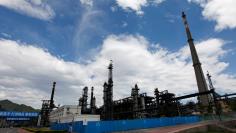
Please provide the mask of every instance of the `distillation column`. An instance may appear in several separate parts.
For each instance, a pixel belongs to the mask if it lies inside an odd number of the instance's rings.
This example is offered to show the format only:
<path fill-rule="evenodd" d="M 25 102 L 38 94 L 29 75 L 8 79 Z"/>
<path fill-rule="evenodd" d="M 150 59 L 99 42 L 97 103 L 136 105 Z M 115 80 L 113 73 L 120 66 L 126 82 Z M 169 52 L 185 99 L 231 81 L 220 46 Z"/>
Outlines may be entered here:
<path fill-rule="evenodd" d="M 112 120 L 113 118 L 113 81 L 112 76 L 113 78 L 112 71 L 113 67 L 112 62 L 113 61 L 111 61 L 108 67 L 109 72 L 108 75 L 108 83 L 105 82 L 104 85 L 104 98 L 103 96 L 104 101 L 104 105 L 103 109 L 104 117 L 105 120 Z"/>
<path fill-rule="evenodd" d="M 138 103 L 139 89 L 136 83 L 134 88 L 132 88 L 132 90 L 131 94 L 133 101 L 133 110 L 134 114 L 133 112 L 133 118 L 137 118 L 138 116 L 137 112 L 139 108 L 138 107 Z"/>
<path fill-rule="evenodd" d="M 90 104 L 91 114 L 95 114 L 96 110 L 96 106 L 95 103 L 96 105 L 96 100 L 95 96 L 93 96 L 94 87 L 92 87 L 91 90 L 91 95 Z"/>
<path fill-rule="evenodd" d="M 82 114 L 86 113 L 87 109 L 87 105 L 88 91 L 88 87 L 87 86 L 83 88 L 83 92 L 82 96 L 79 100 L 79 106 L 81 106 L 81 112 Z"/>

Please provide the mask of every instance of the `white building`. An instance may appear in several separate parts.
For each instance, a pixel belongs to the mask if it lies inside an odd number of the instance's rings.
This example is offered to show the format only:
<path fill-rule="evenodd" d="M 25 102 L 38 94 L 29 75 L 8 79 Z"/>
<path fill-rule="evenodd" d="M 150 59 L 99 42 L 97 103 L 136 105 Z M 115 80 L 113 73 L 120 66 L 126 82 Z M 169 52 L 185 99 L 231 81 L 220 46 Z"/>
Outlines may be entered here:
<path fill-rule="evenodd" d="M 76 105 L 65 105 L 63 106 L 62 106 L 51 112 L 49 118 L 50 118 L 50 122 L 53 123 L 66 123 L 78 121 L 83 121 L 84 125 L 85 124 L 89 121 L 100 121 L 100 115 L 83 114 L 81 114 L 81 107 Z"/>

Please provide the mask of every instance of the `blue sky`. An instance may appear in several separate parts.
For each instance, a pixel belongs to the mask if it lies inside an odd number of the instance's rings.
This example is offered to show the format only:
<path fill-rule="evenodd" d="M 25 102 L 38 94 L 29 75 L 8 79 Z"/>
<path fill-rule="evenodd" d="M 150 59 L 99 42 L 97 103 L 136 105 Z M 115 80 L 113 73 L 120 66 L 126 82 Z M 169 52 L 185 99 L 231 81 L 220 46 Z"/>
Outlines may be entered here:
<path fill-rule="evenodd" d="M 101 86 L 106 79 L 106 66 L 111 58 L 119 70 L 118 66 L 132 66 L 138 60 L 131 57 L 128 64 L 120 58 L 126 58 L 125 55 L 120 56 L 112 49 L 115 48 L 123 50 L 131 48 L 128 54 L 136 54 L 140 49 L 145 50 L 139 52 L 147 52 L 149 62 L 156 62 L 152 59 L 160 56 L 160 60 L 170 63 L 169 65 L 178 68 L 180 63 L 184 65 L 190 74 L 182 77 L 181 74 L 171 75 L 174 73 L 172 68 L 164 70 L 154 69 L 149 71 L 160 71 L 166 75 L 170 73 L 170 78 L 177 75 L 181 77 L 177 80 L 185 80 L 183 84 L 191 77 L 192 84 L 184 86 L 170 86 L 170 90 L 174 90 L 182 87 L 187 90 L 181 91 L 179 95 L 190 92 L 196 91 L 190 87 L 196 88 L 193 74 L 193 70 L 189 56 L 185 32 L 181 17 L 181 12 L 185 11 L 188 19 L 193 37 L 200 50 L 199 54 L 203 53 L 200 59 L 205 67 L 205 73 L 209 69 L 215 79 L 215 83 L 221 93 L 228 91 L 232 93 L 236 86 L 235 67 L 236 69 L 235 57 L 236 13 L 233 4 L 236 4 L 234 0 L 225 0 L 225 2 L 217 0 L 141 0 L 134 1 L 130 0 L 59 0 L 23 0 L 20 2 L 16 0 L 0 0 L 0 34 L 2 50 L 7 50 L 8 46 L 15 45 L 9 49 L 17 52 L 15 53 L 5 53 L 0 60 L 4 64 L 10 68 L 14 68 L 15 72 L 11 74 L 3 68 L 0 72 L 4 78 L 0 79 L 2 94 L 0 94 L 1 99 L 10 99 L 28 104 L 39 107 L 40 102 L 32 104 L 35 99 L 42 99 L 46 97 L 51 81 L 57 80 L 61 90 L 57 96 L 57 102 L 63 104 L 74 103 L 75 99 L 79 97 L 83 86 L 91 84 L 98 87 L 97 94 L 101 101 L 102 94 L 98 90 L 102 90 Z M 168 89 L 170 81 L 160 85 L 159 80 L 156 84 L 148 85 L 148 84 L 158 79 L 163 78 L 146 76 L 140 73 L 149 73 L 143 70 L 136 70 L 121 68 L 117 73 L 126 72 L 123 74 L 117 74 L 117 88 L 127 88 L 115 91 L 117 98 L 128 96 L 131 88 L 134 83 L 140 83 L 142 88 L 146 88 L 151 87 L 147 90 L 151 95 L 154 86 L 160 86 L 164 89 Z M 63 87 L 67 88 L 76 94 L 70 99 L 64 102 L 61 98 L 64 92 Z M 21 91 L 29 90 L 28 91 L 32 97 L 23 98 L 19 95 L 14 95 L 13 92 L 18 86 Z M 14 54 L 12 60 L 22 56 L 15 64 L 7 63 L 4 57 L 8 54 Z M 34 62 L 41 59 L 49 61 L 43 66 L 41 70 L 34 67 L 45 63 L 41 62 Z M 5 79 L 9 80 L 16 77 L 16 86 L 11 86 Z M 55 73 L 50 73 L 51 69 L 48 65 L 55 65 Z M 77 75 L 74 80 L 68 79 L 67 75 Z M 26 71 L 17 67 L 22 65 L 26 70 L 32 67 L 32 71 Z M 156 64 L 145 62 L 152 68 L 156 68 Z M 42 74 L 43 70 L 54 76 L 50 76 Z M 230 80 L 223 83 L 218 83 L 222 80 Z M 175 64 L 176 62 L 173 57 L 177 58 L 179 63 Z M 135 42 L 139 46 L 132 46 Z M 33 55 L 31 63 L 29 57 Z M 222 8 L 223 12 L 219 11 L 218 8 Z M 26 60 L 26 64 L 20 64 Z M 28 52 L 32 55 L 23 54 Z M 212 60 L 209 64 L 207 59 Z M 110 56 L 109 51 L 113 51 Z M 174 78 L 171 82 L 176 82 Z M 129 78 L 130 73 L 133 77 Z M 60 78 L 60 75 L 66 78 Z M 90 77 L 96 77 L 92 80 Z M 133 51 L 138 47 L 137 51 Z M 165 81 L 170 79 L 162 79 Z M 148 69 L 144 67 L 141 69 Z"/>

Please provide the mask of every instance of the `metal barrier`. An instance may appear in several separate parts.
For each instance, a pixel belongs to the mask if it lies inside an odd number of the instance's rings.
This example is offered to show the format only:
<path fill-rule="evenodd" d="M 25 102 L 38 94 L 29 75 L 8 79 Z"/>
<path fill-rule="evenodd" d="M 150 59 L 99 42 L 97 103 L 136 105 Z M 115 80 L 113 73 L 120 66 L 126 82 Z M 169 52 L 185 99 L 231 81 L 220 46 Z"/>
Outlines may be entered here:
<path fill-rule="evenodd" d="M 188 117 L 166 117 L 160 118 L 144 119 L 124 120 L 104 121 L 92 122 L 88 122 L 87 125 L 83 125 L 82 121 L 78 122 L 68 123 L 62 123 L 52 124 L 51 129 L 54 130 L 68 130 L 71 125 L 73 129 L 73 132 L 80 133 L 103 133 L 119 131 L 135 130 L 138 129 L 151 128 L 167 126 L 182 124 L 193 123 L 201 121 L 199 120 L 201 119 L 197 116 L 190 116 Z"/>

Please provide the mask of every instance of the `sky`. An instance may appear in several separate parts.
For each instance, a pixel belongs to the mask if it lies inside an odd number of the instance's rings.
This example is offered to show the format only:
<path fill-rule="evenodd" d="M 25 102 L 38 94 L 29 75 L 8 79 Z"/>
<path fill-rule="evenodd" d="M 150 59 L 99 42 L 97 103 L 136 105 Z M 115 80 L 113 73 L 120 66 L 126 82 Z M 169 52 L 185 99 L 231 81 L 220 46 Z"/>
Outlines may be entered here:
<path fill-rule="evenodd" d="M 208 70 L 212 77 L 213 84 L 218 94 L 232 93 L 236 91 L 236 63 L 235 59 L 236 47 L 236 0 L 0 0 L 0 95 L 0 99 L 8 99 L 18 103 L 30 105 L 36 108 L 41 108 L 41 100 L 50 98 L 50 95 L 53 81 L 57 82 L 55 94 L 55 103 L 60 105 L 71 104 L 78 104 L 78 100 L 82 94 L 82 90 L 85 86 L 89 86 L 89 93 L 92 86 L 95 88 L 94 92 L 97 99 L 97 106 L 103 105 L 103 83 L 107 81 L 109 61 L 113 59 L 114 101 L 131 95 L 131 89 L 137 83 L 141 92 L 147 92 L 147 94 L 153 96 L 154 89 L 157 88 L 161 91 L 166 90 L 179 96 L 187 94 L 194 93 L 198 91 L 189 48 L 183 23 L 181 19 L 181 12 L 184 11 L 187 15 L 188 21 L 203 70 L 206 75 Z"/>

